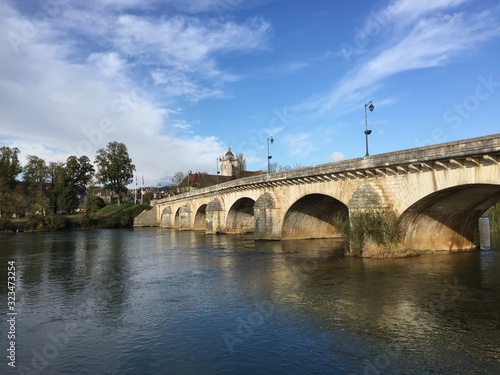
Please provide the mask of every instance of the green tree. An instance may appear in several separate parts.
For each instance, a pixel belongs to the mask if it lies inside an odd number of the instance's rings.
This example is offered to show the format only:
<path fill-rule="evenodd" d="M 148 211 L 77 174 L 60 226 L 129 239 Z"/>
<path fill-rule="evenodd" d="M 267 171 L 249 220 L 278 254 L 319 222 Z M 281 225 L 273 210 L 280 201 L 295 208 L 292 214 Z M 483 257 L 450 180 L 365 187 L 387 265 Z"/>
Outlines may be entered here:
<path fill-rule="evenodd" d="M 133 181 L 133 174 L 135 170 L 134 164 L 132 164 L 132 160 L 129 156 L 126 145 L 115 141 L 108 143 L 107 148 L 98 150 L 95 163 L 98 170 L 96 176 L 99 183 L 102 183 L 105 188 L 110 190 L 115 193 L 118 199 L 118 204 L 121 204 L 121 195 L 127 191 L 126 186 Z"/>
<path fill-rule="evenodd" d="M 59 209 L 59 204 L 60 196 L 65 188 L 64 173 L 64 165 L 60 162 L 50 162 L 48 166 L 48 177 L 50 185 L 49 212 L 56 213 Z"/>
<path fill-rule="evenodd" d="M 94 168 L 88 157 L 84 156 L 78 158 L 74 156 L 67 157 L 66 164 L 58 163 L 51 163 L 49 168 L 51 172 L 52 191 L 54 198 L 54 213 L 60 210 L 70 212 L 78 208 L 80 201 L 79 196 L 85 196 L 87 187 L 90 182 L 94 173 Z"/>
<path fill-rule="evenodd" d="M 75 156 L 69 156 L 66 162 L 66 170 L 69 181 L 75 189 L 78 194 L 83 195 L 86 193 L 87 187 L 90 183 L 94 175 L 95 171 L 94 167 L 90 160 L 87 156 L 81 156 L 79 159 Z"/>
<path fill-rule="evenodd" d="M 94 191 L 95 185 L 91 184 L 87 187 L 86 196 L 85 210 L 85 214 L 84 216 L 88 218 L 94 218 L 99 210 L 105 206 L 103 199 L 95 195 Z"/>
<path fill-rule="evenodd" d="M 32 215 L 45 215 L 48 204 L 47 189 L 47 184 L 50 173 L 49 168 L 44 160 L 36 156 L 28 155 L 27 158 L 28 162 L 23 169 L 23 179 L 29 200 L 30 211 Z"/>
<path fill-rule="evenodd" d="M 10 217 L 15 211 L 15 202 L 16 198 L 14 190 L 17 184 L 16 177 L 22 172 L 22 168 L 18 158 L 19 153 L 19 149 L 7 147 L 0 147 L 0 217 Z"/>

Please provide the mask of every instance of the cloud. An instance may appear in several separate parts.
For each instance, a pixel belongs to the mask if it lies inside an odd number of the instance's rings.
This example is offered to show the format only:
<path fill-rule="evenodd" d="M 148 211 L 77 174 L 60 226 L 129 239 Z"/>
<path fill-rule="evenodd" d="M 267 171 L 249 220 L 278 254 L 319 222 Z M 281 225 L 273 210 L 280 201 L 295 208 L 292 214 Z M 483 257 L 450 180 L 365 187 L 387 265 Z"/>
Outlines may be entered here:
<path fill-rule="evenodd" d="M 328 158 L 330 162 L 335 162 L 340 161 L 345 159 L 345 155 L 341 152 L 333 152 Z"/>
<path fill-rule="evenodd" d="M 285 67 L 281 70 L 286 74 L 292 74 L 305 68 L 309 66 L 310 65 L 308 62 L 302 61 L 296 61 L 286 64 Z"/>
<path fill-rule="evenodd" d="M 114 77 L 121 75 L 126 67 L 126 61 L 120 57 L 119 53 L 113 52 L 106 53 L 91 53 L 87 60 L 89 64 L 94 64 L 98 71 L 105 76 Z"/>
<path fill-rule="evenodd" d="M 443 66 L 455 62 L 489 40 L 500 36 L 500 27 L 496 11 L 484 11 L 476 13 L 455 11 L 456 7 L 466 2 L 465 0 L 442 0 L 434 2 L 418 2 L 406 0 L 392 2 L 382 13 L 390 13 L 387 28 L 393 31 L 392 35 L 382 39 L 374 46 L 371 54 L 346 73 L 344 77 L 335 85 L 329 93 L 311 97 L 296 108 L 305 111 L 312 111 L 319 115 L 334 110 L 341 113 L 347 112 L 378 90 L 385 79 L 406 71 Z"/>
<path fill-rule="evenodd" d="M 397 17 L 396 22 L 401 23 L 410 23 L 427 15 L 432 14 L 445 10 L 449 10 L 467 2 L 471 0 L 443 0 L 425 1 L 403 0 L 397 0 L 390 3 L 384 11 L 388 14 L 393 15 Z"/>
<path fill-rule="evenodd" d="M 312 153 L 317 150 L 315 143 L 311 138 L 310 134 L 302 132 L 303 133 L 289 134 L 284 137 L 283 141 L 289 153 L 294 156 L 306 156 Z"/>
<path fill-rule="evenodd" d="M 221 16 L 223 16 L 233 12 L 243 3 L 243 0 L 176 0 L 170 0 L 169 2 L 171 3 L 179 9 L 191 13 L 196 13 L 210 11 L 214 12 Z"/>
<path fill-rule="evenodd" d="M 214 168 L 213 161 L 226 149 L 215 135 L 198 136 L 194 124 L 179 118 L 183 103 L 224 96 L 224 83 L 233 82 L 237 77 L 218 66 L 218 54 L 230 52 L 244 53 L 264 47 L 270 24 L 256 18 L 240 23 L 215 20 L 205 23 L 195 17 L 153 17 L 119 13 L 122 2 L 107 0 L 92 13 L 86 3 L 63 2 L 42 18 L 36 20 L 7 4 L 0 4 L 0 12 L 5 16 L 0 28 L 0 65 L 4 68 L 0 72 L 0 136 L 2 143 L 21 149 L 22 155 L 35 154 L 49 161 L 60 161 L 72 154 L 84 154 L 93 159 L 96 151 L 112 140 L 125 143 L 140 173 L 150 181 L 194 168 L 209 172 Z M 125 7 L 138 5 L 136 1 L 128 0 Z M 149 7 L 155 1 L 150 1 L 143 6 Z"/>
<path fill-rule="evenodd" d="M 141 54 L 148 55 L 158 53 L 157 58 L 167 64 L 183 70 L 204 70 L 196 64 L 210 59 L 214 53 L 228 51 L 242 51 L 260 48 L 269 30 L 270 25 L 265 21 L 259 18 L 253 18 L 242 24 L 238 24 L 231 22 L 224 23 L 213 20 L 207 23 L 203 22 L 199 18 L 178 16 L 159 20 L 152 20 L 130 15 L 123 15 L 117 19 L 114 30 L 114 42 L 117 47 L 121 48 L 123 52 L 133 55 Z"/>

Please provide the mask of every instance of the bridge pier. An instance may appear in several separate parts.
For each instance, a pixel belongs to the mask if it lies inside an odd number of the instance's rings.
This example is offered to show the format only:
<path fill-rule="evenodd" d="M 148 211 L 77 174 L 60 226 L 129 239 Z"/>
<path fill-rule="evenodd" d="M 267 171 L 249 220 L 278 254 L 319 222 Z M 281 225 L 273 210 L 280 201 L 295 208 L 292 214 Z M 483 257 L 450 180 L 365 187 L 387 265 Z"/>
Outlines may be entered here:
<path fill-rule="evenodd" d="M 276 205 L 275 200 L 270 193 L 265 193 L 254 203 L 254 221 L 255 225 L 254 236 L 256 240 L 281 240 L 281 219 L 282 215 L 281 210 Z"/>
<path fill-rule="evenodd" d="M 160 221 L 160 227 L 163 228 L 172 228 L 174 219 L 172 215 L 172 210 L 170 206 L 169 206 L 165 208 L 164 208 L 161 214 Z"/>
<path fill-rule="evenodd" d="M 192 223 L 192 215 L 191 208 L 189 204 L 185 204 L 180 208 L 179 213 L 179 229 L 182 230 L 192 230 L 194 229 Z"/>
<path fill-rule="evenodd" d="M 207 205 L 206 212 L 206 234 L 221 234 L 225 232 L 225 221 L 226 217 L 225 212 L 219 199 L 215 198 Z"/>

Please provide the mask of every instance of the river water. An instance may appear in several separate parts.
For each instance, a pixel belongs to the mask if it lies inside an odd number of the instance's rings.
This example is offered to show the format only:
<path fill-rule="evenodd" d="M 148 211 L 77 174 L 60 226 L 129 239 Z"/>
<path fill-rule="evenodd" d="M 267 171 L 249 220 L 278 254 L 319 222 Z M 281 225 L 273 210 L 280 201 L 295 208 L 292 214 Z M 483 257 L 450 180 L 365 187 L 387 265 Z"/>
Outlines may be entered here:
<path fill-rule="evenodd" d="M 1 286 L 0 301 L 0 343 L 3 353 L 0 360 L 0 374 L 378 374 L 500 374 L 500 250 L 490 250 L 385 260 L 345 258 L 335 240 L 283 241 L 254 242 L 251 236 L 208 236 L 202 233 L 151 228 L 128 230 L 104 230 L 57 233 L 24 233 L 0 237 Z M 15 261 L 16 277 L 15 323 L 9 322 L 7 270 L 9 261 Z M 15 368 L 9 366 L 10 341 L 7 336 L 9 331 L 15 334 Z"/>

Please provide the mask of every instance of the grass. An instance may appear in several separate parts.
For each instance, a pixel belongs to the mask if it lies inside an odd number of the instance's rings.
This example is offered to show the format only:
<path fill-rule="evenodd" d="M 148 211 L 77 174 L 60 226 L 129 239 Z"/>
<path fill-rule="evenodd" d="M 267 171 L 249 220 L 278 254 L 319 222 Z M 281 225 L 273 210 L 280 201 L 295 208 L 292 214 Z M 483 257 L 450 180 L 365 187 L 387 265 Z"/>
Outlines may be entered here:
<path fill-rule="evenodd" d="M 138 214 L 146 209 L 150 209 L 150 206 L 145 204 L 122 204 L 118 205 L 114 204 L 106 206 L 98 211 L 96 216 L 99 218 L 109 217 L 109 216 L 127 212 L 133 212 Z"/>
<path fill-rule="evenodd" d="M 353 211 L 348 218 L 340 216 L 336 217 L 333 224 L 342 236 L 346 247 L 346 255 L 360 257 L 387 258 L 418 255 L 409 249 L 400 248 L 400 235 L 397 214 L 390 210 L 386 211 L 369 210 L 367 211 Z"/>
<path fill-rule="evenodd" d="M 69 215 L 53 215 L 21 218 L 19 219 L 0 219 L 0 232 L 31 231 L 50 231 L 76 229 L 111 228 L 124 228 L 133 226 L 133 222 L 135 217 L 145 210 L 152 208 L 145 204 L 125 204 L 117 205 L 116 204 L 106 206 L 97 212 L 94 216 L 88 215 L 86 213 Z"/>

